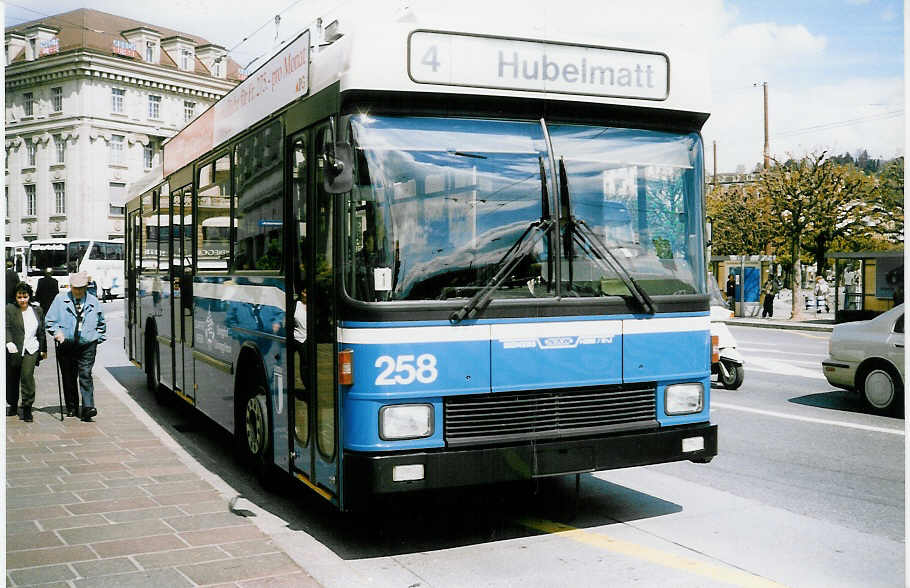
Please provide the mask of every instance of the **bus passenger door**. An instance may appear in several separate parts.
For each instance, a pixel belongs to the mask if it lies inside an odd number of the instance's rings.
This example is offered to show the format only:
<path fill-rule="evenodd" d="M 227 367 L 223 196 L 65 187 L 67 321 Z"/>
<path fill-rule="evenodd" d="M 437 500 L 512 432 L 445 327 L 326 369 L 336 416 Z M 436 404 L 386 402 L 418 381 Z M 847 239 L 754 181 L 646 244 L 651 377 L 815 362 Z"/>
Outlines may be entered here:
<path fill-rule="evenodd" d="M 138 344 L 138 300 L 136 286 L 140 255 L 140 209 L 129 213 L 126 224 L 127 234 L 125 257 L 124 263 L 126 267 L 124 299 L 126 307 L 126 320 L 127 324 L 126 333 L 128 358 L 132 360 L 140 360 Z"/>
<path fill-rule="evenodd" d="M 191 200 L 192 186 L 187 186 L 174 194 L 173 255 L 173 272 L 172 276 L 173 292 L 172 304 L 174 332 L 175 385 L 186 400 L 193 404 L 195 398 L 192 353 L 193 320 L 192 287 L 193 272 L 192 253 L 192 204 Z"/>
<path fill-rule="evenodd" d="M 289 348 L 295 352 L 288 354 L 288 373 L 292 374 L 294 409 L 289 412 L 294 473 L 318 493 L 330 500 L 340 492 L 338 477 L 341 454 L 338 387 L 336 382 L 337 364 L 333 239 L 335 218 L 335 197 L 323 191 L 321 159 L 331 134 L 326 122 L 312 130 L 299 133 L 290 139 L 289 158 L 291 169 L 293 220 L 291 266 L 288 297 L 293 299 L 294 317 L 288 319 Z"/>

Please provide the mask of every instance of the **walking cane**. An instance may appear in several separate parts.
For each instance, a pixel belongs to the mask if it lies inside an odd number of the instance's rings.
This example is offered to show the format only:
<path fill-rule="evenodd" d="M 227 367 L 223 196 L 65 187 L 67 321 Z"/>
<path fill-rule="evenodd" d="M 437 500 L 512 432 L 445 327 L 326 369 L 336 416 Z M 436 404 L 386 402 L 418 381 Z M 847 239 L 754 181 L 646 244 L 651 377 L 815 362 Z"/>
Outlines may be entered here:
<path fill-rule="evenodd" d="M 60 405 L 60 417 L 62 423 L 64 420 L 64 404 L 62 394 L 62 390 L 61 371 L 59 363 L 59 343 L 55 338 L 54 342 L 55 346 L 55 361 L 57 377 L 58 389 L 58 393 Z"/>

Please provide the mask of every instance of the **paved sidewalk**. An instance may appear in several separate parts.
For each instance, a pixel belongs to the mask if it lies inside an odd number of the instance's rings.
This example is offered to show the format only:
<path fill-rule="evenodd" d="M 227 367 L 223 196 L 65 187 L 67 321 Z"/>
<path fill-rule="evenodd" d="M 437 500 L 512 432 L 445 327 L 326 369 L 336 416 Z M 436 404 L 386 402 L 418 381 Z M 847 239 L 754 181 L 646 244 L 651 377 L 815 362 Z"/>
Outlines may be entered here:
<path fill-rule="evenodd" d="M 773 308 L 773 318 L 761 318 L 762 308 L 760 304 L 747 308 L 747 317 L 736 317 L 723 321 L 731 325 L 778 329 L 793 330 L 805 330 L 831 332 L 835 324 L 834 319 L 833 306 L 829 307 L 830 312 L 816 312 L 814 307 L 802 311 L 802 317 L 799 321 L 790 318 L 792 310 L 792 303 L 787 290 L 787 296 L 775 298 Z"/>
<path fill-rule="evenodd" d="M 15 417 L 6 417 L 6 586 L 132 587 L 231 586 L 238 587 L 319 585 L 267 535 L 240 512 L 230 512 L 230 490 L 214 481 L 147 421 L 129 397 L 112 391 L 116 383 L 103 367 L 95 365 L 95 397 L 99 413 L 90 424 L 71 417 L 61 423 L 53 349 L 49 358 L 38 367 L 34 423 L 26 423 Z"/>

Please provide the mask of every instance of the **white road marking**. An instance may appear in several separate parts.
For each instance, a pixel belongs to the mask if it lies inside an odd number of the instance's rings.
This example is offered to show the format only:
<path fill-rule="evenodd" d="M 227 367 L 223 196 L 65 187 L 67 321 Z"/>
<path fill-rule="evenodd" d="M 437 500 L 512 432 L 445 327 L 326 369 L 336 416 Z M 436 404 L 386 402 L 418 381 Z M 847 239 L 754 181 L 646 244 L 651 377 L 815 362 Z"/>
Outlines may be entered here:
<path fill-rule="evenodd" d="M 856 429 L 898 435 L 905 435 L 904 430 L 872 426 L 846 422 L 814 418 L 801 416 L 778 412 L 739 406 L 732 404 L 711 401 L 711 407 L 740 411 L 786 419 L 819 424 L 837 426 Z"/>
<path fill-rule="evenodd" d="M 757 358 L 746 356 L 745 361 L 745 369 L 748 371 L 757 371 L 777 374 L 779 375 L 792 376 L 827 381 L 821 371 L 821 363 L 819 362 L 817 370 L 814 370 L 798 367 L 790 363 L 765 357 Z"/>

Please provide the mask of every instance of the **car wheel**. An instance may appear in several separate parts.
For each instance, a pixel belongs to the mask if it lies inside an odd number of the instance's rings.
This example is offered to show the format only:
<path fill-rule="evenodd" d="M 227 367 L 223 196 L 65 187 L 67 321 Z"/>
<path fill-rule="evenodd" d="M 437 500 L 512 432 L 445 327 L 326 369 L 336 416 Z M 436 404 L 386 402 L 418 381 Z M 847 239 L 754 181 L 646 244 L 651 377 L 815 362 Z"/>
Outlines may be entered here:
<path fill-rule="evenodd" d="M 721 383 L 726 389 L 733 390 L 738 389 L 742 384 L 744 380 L 744 370 L 743 366 L 737 366 L 730 365 L 724 366 L 726 370 L 719 370 L 719 378 Z M 724 371 L 728 374 L 725 378 Z"/>
<path fill-rule="evenodd" d="M 900 377 L 890 365 L 875 365 L 863 372 L 860 382 L 862 394 L 867 405 L 877 414 L 898 416 L 902 410 L 903 398 L 903 389 Z"/>

